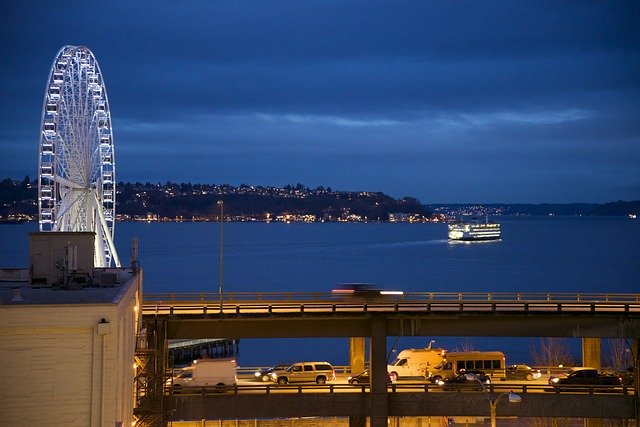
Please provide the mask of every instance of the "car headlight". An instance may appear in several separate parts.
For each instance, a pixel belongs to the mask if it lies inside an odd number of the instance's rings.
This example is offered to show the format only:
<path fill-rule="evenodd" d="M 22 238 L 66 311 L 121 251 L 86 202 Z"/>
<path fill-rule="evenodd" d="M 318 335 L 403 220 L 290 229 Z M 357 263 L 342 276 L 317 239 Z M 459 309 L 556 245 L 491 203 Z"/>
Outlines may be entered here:
<path fill-rule="evenodd" d="M 271 378 L 275 380 L 276 379 L 276 375 L 275 373 L 271 373 L 269 374 Z"/>
<path fill-rule="evenodd" d="M 556 377 L 552 378 L 551 377 L 550 382 L 554 383 L 558 383 L 559 382 L 559 378 L 554 378 Z"/>
<path fill-rule="evenodd" d="M 446 383 L 442 380 L 440 379 L 436 381 L 436 384 L 440 386 L 442 386 Z"/>
<path fill-rule="evenodd" d="M 259 372 L 255 372 L 254 375 L 256 377 L 260 377 L 261 375 L 261 373 Z"/>

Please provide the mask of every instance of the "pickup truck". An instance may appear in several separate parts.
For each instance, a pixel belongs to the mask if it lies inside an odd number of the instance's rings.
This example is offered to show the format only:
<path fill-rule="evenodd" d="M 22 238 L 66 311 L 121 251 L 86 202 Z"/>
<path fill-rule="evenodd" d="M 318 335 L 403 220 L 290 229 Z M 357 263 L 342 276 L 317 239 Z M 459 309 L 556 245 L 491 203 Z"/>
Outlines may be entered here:
<path fill-rule="evenodd" d="M 559 376 L 551 376 L 548 383 L 557 389 L 562 389 L 575 388 L 572 386 L 603 386 L 602 388 L 614 387 L 622 385 L 622 378 L 619 376 L 599 373 L 597 369 L 588 367 L 577 367 L 569 369 L 566 373 Z"/>

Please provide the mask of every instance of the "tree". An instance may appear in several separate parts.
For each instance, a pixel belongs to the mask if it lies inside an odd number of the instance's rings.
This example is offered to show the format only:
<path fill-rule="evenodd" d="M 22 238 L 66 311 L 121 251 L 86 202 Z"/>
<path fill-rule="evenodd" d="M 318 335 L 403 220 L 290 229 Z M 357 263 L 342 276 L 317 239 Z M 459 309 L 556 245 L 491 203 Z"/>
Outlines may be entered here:
<path fill-rule="evenodd" d="M 541 338 L 539 341 L 539 347 L 531 347 L 531 355 L 535 366 L 570 366 L 575 365 L 575 360 L 571 355 L 565 340 L 558 338 L 553 337 L 549 338 Z"/>
<path fill-rule="evenodd" d="M 475 347 L 473 341 L 469 338 L 465 338 L 463 342 L 458 344 L 454 349 L 453 351 L 460 352 L 465 352 L 474 351 Z"/>
<path fill-rule="evenodd" d="M 609 339 L 607 341 L 605 357 L 605 364 L 614 369 L 621 369 L 633 364 L 631 349 L 625 339 Z"/>

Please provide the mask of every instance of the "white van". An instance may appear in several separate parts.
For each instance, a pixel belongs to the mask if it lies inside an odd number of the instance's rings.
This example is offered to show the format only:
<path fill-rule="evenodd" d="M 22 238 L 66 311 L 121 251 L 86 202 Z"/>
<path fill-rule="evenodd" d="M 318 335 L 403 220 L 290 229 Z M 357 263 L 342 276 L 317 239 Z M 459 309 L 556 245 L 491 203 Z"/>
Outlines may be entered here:
<path fill-rule="evenodd" d="M 401 351 L 393 362 L 386 367 L 392 378 L 414 377 L 427 378 L 432 370 L 438 365 L 442 364 L 445 359 L 446 350 L 439 348 L 424 348 L 420 349 L 406 349 Z"/>
<path fill-rule="evenodd" d="M 174 392 L 184 387 L 200 387 L 213 386 L 222 391 L 225 387 L 235 385 L 237 380 L 237 363 L 235 359 L 226 358 L 222 359 L 202 359 L 194 360 L 193 364 L 180 370 L 172 379 Z"/>

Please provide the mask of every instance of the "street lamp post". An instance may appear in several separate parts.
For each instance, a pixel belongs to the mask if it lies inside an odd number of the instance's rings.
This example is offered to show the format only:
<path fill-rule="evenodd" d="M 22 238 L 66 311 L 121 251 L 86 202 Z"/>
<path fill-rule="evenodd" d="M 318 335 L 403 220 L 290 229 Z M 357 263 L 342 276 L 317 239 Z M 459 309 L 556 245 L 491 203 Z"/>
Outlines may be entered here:
<path fill-rule="evenodd" d="M 519 403 L 521 400 L 521 396 L 512 392 L 504 392 L 499 395 L 496 399 L 489 398 L 490 407 L 491 425 L 492 427 L 496 427 L 497 424 L 496 419 L 497 418 L 496 413 L 496 409 L 499 401 L 502 396 L 508 396 L 509 403 Z"/>
<path fill-rule="evenodd" d="M 223 234 L 223 225 L 224 221 L 223 212 L 223 206 L 224 204 L 222 200 L 218 200 L 217 204 L 220 208 L 220 238 L 219 261 L 219 295 L 220 313 L 224 312 L 223 311 L 223 246 L 224 248 L 223 241 L 224 243 Z"/>
<path fill-rule="evenodd" d="M 490 407 L 490 413 L 491 427 L 497 427 L 497 420 L 496 409 L 499 402 L 500 398 L 504 396 L 508 396 L 508 401 L 511 403 L 517 403 L 521 402 L 521 396 L 511 391 L 502 393 L 498 395 L 495 399 L 491 399 L 490 393 L 482 382 L 475 374 L 471 373 L 466 376 L 468 380 L 475 380 L 479 382 L 488 400 Z"/>

